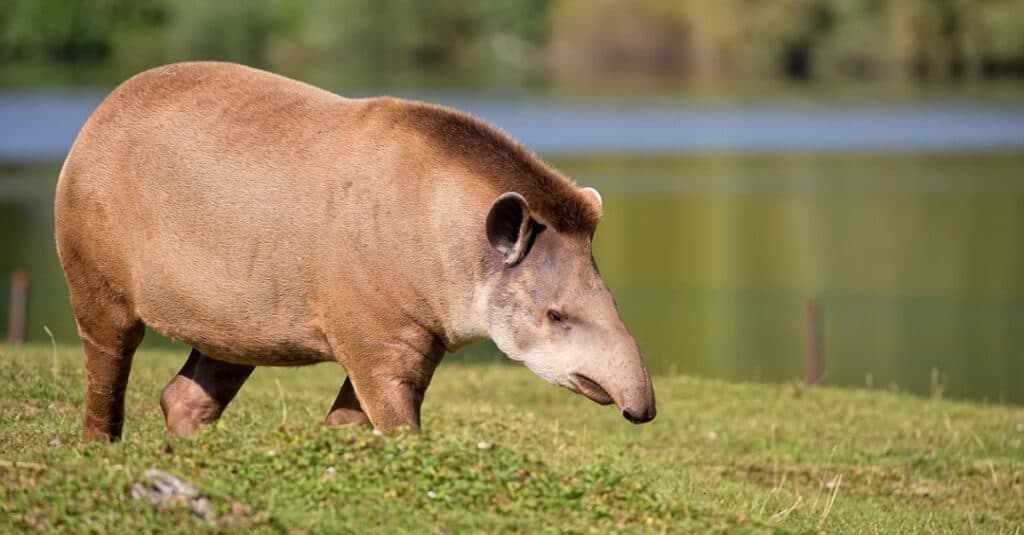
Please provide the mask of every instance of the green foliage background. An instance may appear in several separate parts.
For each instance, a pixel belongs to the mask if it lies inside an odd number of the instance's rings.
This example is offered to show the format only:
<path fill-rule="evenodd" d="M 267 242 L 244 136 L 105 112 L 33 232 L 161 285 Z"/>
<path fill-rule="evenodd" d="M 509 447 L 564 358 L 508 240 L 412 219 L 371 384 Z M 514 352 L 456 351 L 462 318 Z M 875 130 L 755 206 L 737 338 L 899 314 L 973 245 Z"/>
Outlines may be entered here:
<path fill-rule="evenodd" d="M 598 83 L 612 76 L 680 80 L 745 80 L 750 78 L 952 80 L 1024 76 L 1024 3 L 1020 0 L 804 0 L 508 0 L 496 3 L 461 0 L 266 0 L 207 2 L 192 0 L 8 0 L 0 4 L 0 84 L 51 82 L 53 65 L 81 68 L 62 76 L 115 81 L 146 66 L 186 59 L 226 59 L 287 71 L 331 72 L 340 79 L 367 83 L 522 84 L 567 80 Z"/>

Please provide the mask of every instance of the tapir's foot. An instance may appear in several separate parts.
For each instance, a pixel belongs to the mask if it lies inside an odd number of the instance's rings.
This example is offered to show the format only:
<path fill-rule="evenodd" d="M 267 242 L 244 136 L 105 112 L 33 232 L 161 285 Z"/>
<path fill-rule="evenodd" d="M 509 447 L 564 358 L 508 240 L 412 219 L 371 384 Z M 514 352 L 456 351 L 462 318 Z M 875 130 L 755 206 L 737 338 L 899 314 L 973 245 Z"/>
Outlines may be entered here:
<path fill-rule="evenodd" d="M 420 428 L 420 411 L 427 385 L 425 381 L 418 381 L 380 374 L 369 376 L 357 376 L 353 379 L 358 395 L 363 402 L 362 408 L 377 433 L 388 433 L 403 431 L 417 432 Z"/>
<path fill-rule="evenodd" d="M 353 426 L 366 425 L 370 423 L 368 416 L 364 413 L 356 396 L 350 379 L 346 379 L 329 413 L 325 419 L 324 423 L 333 426 Z"/>
<path fill-rule="evenodd" d="M 186 436 L 217 420 L 249 376 L 253 370 L 252 366 L 232 364 L 210 358 L 193 349 L 188 360 L 181 370 L 163 390 L 160 401 L 165 416 L 168 429 L 171 433 L 180 436 Z"/>
<path fill-rule="evenodd" d="M 423 339 L 384 340 L 336 350 L 337 355 L 363 355 L 359 361 L 349 362 L 346 368 L 348 375 L 332 411 L 346 409 L 364 414 L 377 433 L 389 433 L 404 430 L 416 432 L 420 429 L 420 413 L 425 393 L 435 370 L 445 352 L 445 347 L 438 338 L 423 331 Z M 352 417 L 350 411 L 346 416 L 338 415 L 339 420 Z"/>
<path fill-rule="evenodd" d="M 371 422 L 364 412 L 348 409 L 334 409 L 325 418 L 324 423 L 331 426 L 357 426 L 366 425 Z"/>

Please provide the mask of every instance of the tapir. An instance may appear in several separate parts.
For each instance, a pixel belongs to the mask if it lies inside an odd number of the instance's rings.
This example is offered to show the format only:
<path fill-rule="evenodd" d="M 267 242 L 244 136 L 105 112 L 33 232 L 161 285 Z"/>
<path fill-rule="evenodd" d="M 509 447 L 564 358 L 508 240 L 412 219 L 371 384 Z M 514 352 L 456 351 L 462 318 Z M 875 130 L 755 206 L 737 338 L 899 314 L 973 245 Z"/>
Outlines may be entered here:
<path fill-rule="evenodd" d="M 326 418 L 328 425 L 371 424 L 377 432 L 420 428 L 420 410 L 430 379 L 445 353 L 484 338 L 542 378 L 602 404 L 615 403 L 627 421 L 643 424 L 656 416 L 655 396 L 648 369 L 593 261 L 592 239 L 602 214 L 601 195 L 574 183 L 497 129 L 468 115 L 433 104 L 387 97 L 351 99 L 265 71 L 229 63 L 195 62 L 152 68 L 125 81 L 101 103 L 82 128 L 61 170 L 55 197 L 55 238 L 84 352 L 87 381 L 83 439 L 117 440 L 123 430 L 125 393 L 134 353 L 147 327 L 193 348 L 182 369 L 162 391 L 160 402 L 170 433 L 185 436 L 218 419 L 256 366 L 294 366 L 336 361 L 346 377 Z"/>

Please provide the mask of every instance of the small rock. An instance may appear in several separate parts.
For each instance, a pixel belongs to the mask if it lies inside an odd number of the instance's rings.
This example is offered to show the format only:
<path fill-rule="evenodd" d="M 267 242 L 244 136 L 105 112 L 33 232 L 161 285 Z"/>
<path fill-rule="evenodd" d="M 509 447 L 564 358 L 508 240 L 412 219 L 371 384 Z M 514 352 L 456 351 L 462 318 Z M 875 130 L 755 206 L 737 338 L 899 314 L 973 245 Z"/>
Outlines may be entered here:
<path fill-rule="evenodd" d="M 332 475 L 336 474 L 336 470 L 335 467 L 331 466 L 332 467 L 329 467 L 324 471 L 328 474 Z"/>
<path fill-rule="evenodd" d="M 493 444 L 488 442 L 482 441 L 481 441 L 477 443 L 477 448 L 480 450 L 485 451 L 489 450 L 493 448 Z"/>
<path fill-rule="evenodd" d="M 435 499 L 439 496 L 433 491 L 428 491 L 427 493 L 427 497 L 430 499 Z"/>
<path fill-rule="evenodd" d="M 272 449 L 267 451 L 267 456 L 274 456 L 278 454 L 280 452 L 276 449 Z"/>
<path fill-rule="evenodd" d="M 190 508 L 195 515 L 206 521 L 212 521 L 214 516 L 212 509 L 210 500 L 205 497 L 199 497 L 192 500 L 190 504 Z"/>
<path fill-rule="evenodd" d="M 63 442 L 59 439 L 61 438 L 53 438 L 49 443 L 50 446 L 55 447 L 59 447 L 63 445 Z"/>
<path fill-rule="evenodd" d="M 1018 423 L 1016 426 L 1017 433 L 1018 432 L 1024 433 L 1024 423 Z"/>
<path fill-rule="evenodd" d="M 712 430 L 707 433 L 707 439 L 711 441 L 715 441 L 716 440 L 718 436 L 716 432 Z"/>
<path fill-rule="evenodd" d="M 132 486 L 131 495 L 134 500 L 147 499 L 152 504 L 158 507 L 171 507 L 187 505 L 195 515 L 207 521 L 213 521 L 213 512 L 209 499 L 191 485 L 172 475 L 157 469 L 149 469 L 144 472 L 143 480 Z"/>

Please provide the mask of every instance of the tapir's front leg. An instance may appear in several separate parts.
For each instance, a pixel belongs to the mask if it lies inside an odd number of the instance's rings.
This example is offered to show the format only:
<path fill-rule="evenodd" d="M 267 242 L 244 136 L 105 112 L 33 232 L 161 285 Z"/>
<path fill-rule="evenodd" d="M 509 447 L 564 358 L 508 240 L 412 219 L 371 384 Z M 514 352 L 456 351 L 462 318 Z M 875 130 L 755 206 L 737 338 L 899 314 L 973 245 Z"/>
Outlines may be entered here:
<path fill-rule="evenodd" d="M 426 390 L 443 353 L 443 347 L 432 347 L 427 354 L 421 353 L 404 343 L 374 345 L 371 352 L 356 363 L 350 363 L 347 369 L 359 404 L 376 430 L 385 433 L 404 428 L 417 432 L 420 427 L 420 411 Z"/>
<path fill-rule="evenodd" d="M 329 413 L 325 419 L 325 423 L 329 425 L 340 426 L 345 426 L 364 425 L 370 423 L 369 419 L 363 410 L 356 395 L 350 378 L 346 377 L 343 385 Z"/>

